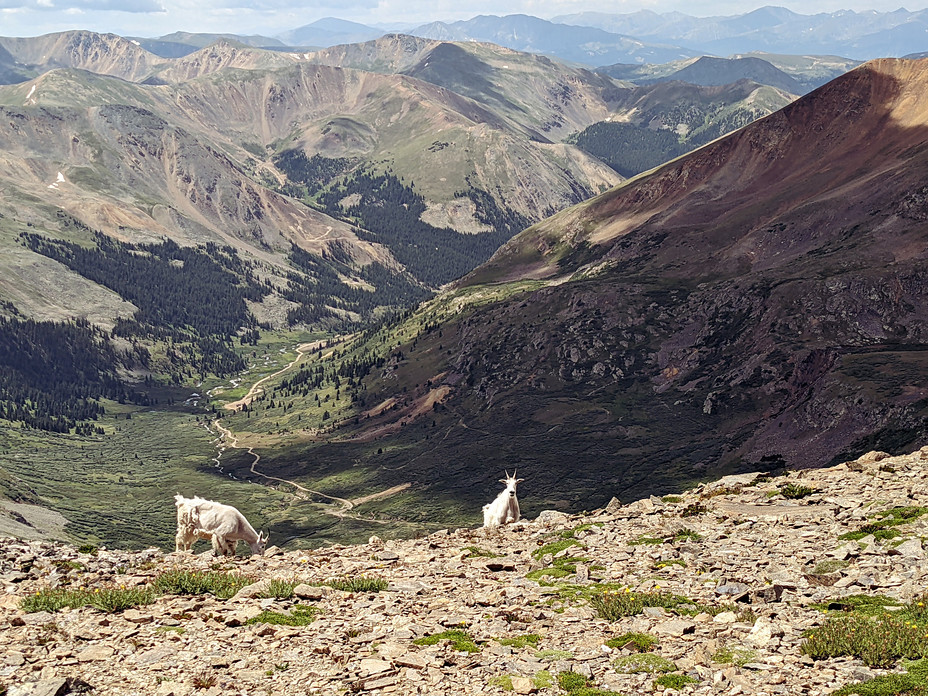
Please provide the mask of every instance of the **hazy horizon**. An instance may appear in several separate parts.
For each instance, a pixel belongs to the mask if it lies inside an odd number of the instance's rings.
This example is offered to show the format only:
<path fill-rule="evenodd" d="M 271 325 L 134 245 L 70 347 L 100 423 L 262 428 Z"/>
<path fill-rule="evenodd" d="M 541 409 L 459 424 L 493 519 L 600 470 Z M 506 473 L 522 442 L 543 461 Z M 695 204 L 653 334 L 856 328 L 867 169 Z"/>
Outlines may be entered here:
<path fill-rule="evenodd" d="M 398 3 L 393 0 L 355 0 L 349 3 L 322 0 L 310 6 L 288 0 L 260 0 L 253 2 L 238 0 L 205 0 L 195 3 L 188 0 L 0 0 L 0 36 L 28 37 L 69 30 L 81 30 L 151 38 L 178 32 L 276 36 L 329 17 L 387 29 L 406 29 L 437 21 L 449 22 L 470 19 L 479 15 L 526 14 L 549 20 L 559 16 L 588 12 L 623 14 L 649 10 L 659 13 L 678 12 L 699 17 L 743 14 L 768 6 L 784 7 L 799 14 L 811 15 L 845 10 L 887 12 L 892 10 L 874 8 L 871 2 L 834 2 L 830 0 L 811 0 L 804 2 L 757 3 L 748 7 L 734 0 L 715 0 L 701 4 L 698 12 L 688 3 L 681 0 L 653 0 L 646 2 L 595 0 L 507 0 L 502 3 L 479 0 L 465 10 L 445 0 L 425 3 L 419 1 Z M 904 8 L 910 12 L 928 8 L 928 0 L 922 0 Z"/>

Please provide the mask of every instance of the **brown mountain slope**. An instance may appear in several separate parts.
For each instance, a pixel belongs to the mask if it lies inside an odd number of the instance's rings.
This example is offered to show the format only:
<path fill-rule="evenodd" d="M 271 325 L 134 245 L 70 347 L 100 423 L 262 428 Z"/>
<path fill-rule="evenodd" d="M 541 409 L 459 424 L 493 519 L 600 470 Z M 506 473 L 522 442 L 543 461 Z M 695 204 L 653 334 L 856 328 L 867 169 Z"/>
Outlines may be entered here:
<path fill-rule="evenodd" d="M 241 164 L 265 152 L 268 158 L 256 165 L 282 182 L 282 174 L 273 172 L 270 156 L 297 147 L 309 156 L 346 157 L 381 168 L 387 166 L 416 187 L 429 203 L 429 222 L 470 232 L 486 229 L 475 217 L 472 201 L 454 195 L 472 185 L 491 194 L 499 207 L 513 209 L 534 221 L 622 180 L 613 170 L 573 146 L 547 142 L 536 127 L 550 116 L 520 106 L 507 112 L 429 82 L 402 75 L 341 68 L 310 62 L 312 54 L 282 54 L 219 42 L 183 58 L 136 65 L 117 74 L 126 80 L 143 80 L 146 84 L 107 82 L 99 76 L 115 70 L 106 60 L 97 65 L 72 59 L 58 47 L 54 64 L 74 65 L 97 72 L 48 71 L 33 82 L 0 89 L 0 101 L 17 105 L 90 106 L 120 104 L 143 107 L 224 150 Z M 137 53 L 141 49 L 114 36 L 90 35 L 102 47 L 94 56 L 117 54 L 128 46 Z M 387 40 L 356 48 L 371 55 L 360 63 L 373 65 L 397 52 Z M 15 46 L 23 56 L 36 59 L 54 36 L 25 40 Z M 417 58 L 438 44 L 394 36 L 394 43 L 415 43 Z M 588 122 L 606 113 L 601 98 L 584 118 Z M 570 110 L 572 101 L 589 101 L 585 95 L 568 98 L 557 108 Z M 355 51 L 345 46 L 346 55 L 328 56 L 332 60 L 350 60 Z M 81 37 L 73 33 L 57 36 L 58 44 Z M 512 61 L 525 61 L 526 57 L 513 53 Z M 560 79 L 553 71 L 550 84 Z"/>
<path fill-rule="evenodd" d="M 893 452 L 928 443 L 928 274 L 925 263 L 928 236 L 928 61 L 887 60 L 867 64 L 765 119 L 526 230 L 447 295 L 426 306 L 408 325 L 415 339 L 402 344 L 385 371 L 367 377 L 365 403 L 391 403 L 391 409 L 345 425 L 345 433 L 360 439 L 394 429 L 396 440 L 419 450 L 375 459 L 383 484 L 392 483 L 391 467 L 461 496 L 495 470 L 518 465 L 552 500 L 584 508 L 601 502 L 603 485 L 626 487 L 630 495 L 666 491 L 686 480 L 756 466 L 818 466 L 878 447 Z M 440 408 L 417 420 L 415 405 L 431 389 L 449 387 Z M 410 393 L 397 393 L 394 384 L 424 384 Z"/>
<path fill-rule="evenodd" d="M 0 46 L 12 55 L 27 70 L 41 72 L 57 68 L 76 68 L 133 81 L 144 79 L 156 65 L 161 64 L 165 60 L 146 51 L 133 42 L 113 34 L 101 34 L 85 31 L 68 31 L 27 38 L 0 37 Z"/>
<path fill-rule="evenodd" d="M 179 85 L 171 109 L 176 115 L 238 142 L 251 141 L 335 157 L 353 157 L 375 162 L 388 162 L 395 171 L 415 183 L 416 189 L 435 204 L 443 204 L 470 183 L 494 194 L 498 203 L 536 219 L 583 197 L 582 192 L 612 185 L 620 178 L 604 164 L 573 147 L 533 141 L 528 130 L 495 111 L 445 88 L 401 75 L 387 75 L 303 63 L 285 71 L 255 71 L 227 73 Z"/>
<path fill-rule="evenodd" d="M 583 264 L 562 262 L 566 250 L 585 244 L 594 245 L 594 264 L 627 262 L 671 269 L 672 276 L 688 277 L 702 273 L 737 272 L 783 265 L 834 239 L 846 225 L 852 225 L 869 214 L 882 198 L 899 198 L 921 175 L 912 162 L 920 155 L 928 127 L 928 101 L 924 89 L 928 80 L 928 61 L 883 60 L 866 64 L 753 125 L 546 221 L 516 239 L 474 277 L 482 281 L 493 280 L 496 268 L 511 276 L 530 258 L 534 276 L 551 276 L 577 271 Z M 633 231 L 637 240 L 650 234 L 673 235 L 672 243 L 661 245 L 643 256 L 639 245 L 624 236 Z M 894 215 L 887 223 L 894 229 L 910 228 L 906 215 Z M 565 230 L 570 232 L 567 248 L 563 244 Z"/>
<path fill-rule="evenodd" d="M 14 218 L 26 214 L 26 210 L 15 211 L 15 201 L 42 198 L 45 204 L 36 206 L 31 215 L 62 209 L 91 227 L 122 237 L 151 240 L 170 237 L 192 242 L 221 241 L 257 253 L 274 248 L 288 249 L 290 241 L 318 253 L 337 239 L 348 241 L 350 252 L 360 263 L 390 259 L 384 249 L 358 240 L 348 226 L 256 184 L 235 167 L 227 157 L 184 130 L 170 125 L 148 110 L 126 106 L 103 106 L 82 110 L 55 108 L 0 108 L 0 176 L 5 188 L 3 199 Z"/>
<path fill-rule="evenodd" d="M 608 117 L 614 103 L 631 91 L 610 78 L 552 60 L 544 56 L 520 52 L 491 44 L 475 42 L 443 42 L 401 35 L 388 35 L 374 41 L 337 47 L 305 55 L 310 62 L 392 74 L 401 73 L 439 86 L 474 100 L 528 132 L 536 139 L 559 141 L 572 132 Z"/>
<path fill-rule="evenodd" d="M 290 66 L 300 59 L 296 54 L 263 50 L 237 45 L 225 40 L 221 40 L 191 54 L 167 63 L 153 75 L 148 78 L 149 82 L 162 81 L 175 83 L 214 73 L 227 68 L 252 69 L 272 69 Z"/>
<path fill-rule="evenodd" d="M 419 62 L 422 56 L 439 44 L 439 41 L 400 34 L 389 34 L 375 40 L 359 43 L 338 45 L 302 55 L 306 60 L 318 64 L 392 74 L 403 71 Z"/>

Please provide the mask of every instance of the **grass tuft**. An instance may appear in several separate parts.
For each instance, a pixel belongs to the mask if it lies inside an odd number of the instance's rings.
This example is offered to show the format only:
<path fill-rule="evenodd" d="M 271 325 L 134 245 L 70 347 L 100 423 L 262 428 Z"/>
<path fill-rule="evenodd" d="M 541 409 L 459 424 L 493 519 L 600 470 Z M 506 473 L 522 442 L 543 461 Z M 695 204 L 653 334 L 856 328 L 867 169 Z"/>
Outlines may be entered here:
<path fill-rule="evenodd" d="M 723 647 L 716 651 L 712 658 L 714 662 L 721 664 L 727 664 L 742 667 L 747 664 L 753 662 L 757 659 L 757 655 L 755 651 L 750 649 Z"/>
<path fill-rule="evenodd" d="M 537 634 L 524 634 L 508 638 L 502 638 L 496 639 L 499 644 L 506 646 L 518 648 L 523 648 L 529 645 L 536 647 L 540 641 L 540 636 Z"/>
<path fill-rule="evenodd" d="M 690 684 L 698 683 L 698 679 L 682 674 L 665 674 L 653 681 L 653 687 L 659 688 L 679 690 Z"/>
<path fill-rule="evenodd" d="M 480 652 L 481 648 L 476 643 L 468 632 L 458 629 L 453 629 L 419 638 L 412 641 L 416 645 L 434 645 L 444 640 L 448 640 L 451 644 L 454 650 L 461 652 L 474 653 Z"/>
<path fill-rule="evenodd" d="M 548 649 L 535 652 L 535 658 L 547 662 L 554 662 L 562 660 L 572 659 L 574 655 L 568 651 L 552 649 Z"/>
<path fill-rule="evenodd" d="M 513 691 L 514 688 L 511 675 L 499 675 L 492 677 L 489 681 L 489 685 L 501 688 L 505 691 Z"/>
<path fill-rule="evenodd" d="M 827 575 L 835 573 L 846 568 L 851 564 L 848 560 L 828 559 L 816 564 L 810 575 Z"/>
<path fill-rule="evenodd" d="M 815 605 L 816 608 L 838 610 L 837 614 L 830 614 L 823 625 L 808 632 L 801 651 L 815 659 L 844 656 L 855 656 L 871 667 L 891 667 L 901 659 L 919 659 L 928 657 L 928 594 L 924 594 L 901 608 L 895 600 L 880 596 L 853 595 L 825 605 Z M 893 607 L 894 611 L 888 611 L 886 607 Z"/>
<path fill-rule="evenodd" d="M 653 653 L 640 653 L 621 657 L 612 662 L 616 671 L 623 674 L 650 673 L 667 673 L 675 671 L 677 668 L 673 662 L 667 659 Z"/>
<path fill-rule="evenodd" d="M 159 593 L 151 587 L 133 588 L 104 587 L 92 589 L 65 589 L 59 588 L 42 590 L 24 598 L 20 603 L 20 608 L 27 613 L 42 611 L 56 612 L 66 607 L 73 609 L 90 606 L 106 613 L 117 613 L 126 609 L 154 602 Z"/>
<path fill-rule="evenodd" d="M 665 538 L 655 537 L 650 537 L 645 535 L 641 535 L 635 539 L 630 542 L 631 545 L 659 545 L 665 542 Z"/>
<path fill-rule="evenodd" d="M 812 608 L 822 611 L 830 611 L 853 612 L 861 614 L 874 615 L 883 613 L 886 607 L 895 607 L 901 605 L 897 600 L 883 595 L 871 595 L 855 594 L 826 602 L 811 604 Z"/>
<path fill-rule="evenodd" d="M 265 624 L 295 626 L 303 626 L 311 624 L 321 611 L 315 607 L 300 604 L 292 607 L 288 613 L 276 612 L 266 610 L 246 622 L 248 624 L 256 624 L 260 623 Z"/>
<path fill-rule="evenodd" d="M 532 557 L 537 560 L 541 560 L 546 554 L 550 554 L 554 555 L 572 546 L 583 546 L 580 542 L 571 537 L 566 538 L 562 538 L 539 547 L 532 552 Z"/>
<path fill-rule="evenodd" d="M 685 608 L 695 609 L 696 605 L 688 598 L 668 593 L 656 592 L 634 592 L 627 588 L 623 590 L 606 590 L 590 598 L 590 602 L 601 618 L 610 621 L 615 621 L 621 618 L 640 614 L 645 607 L 658 607 L 678 611 L 682 609 L 684 613 L 692 613 Z"/>
<path fill-rule="evenodd" d="M 555 683 L 554 677 L 549 670 L 541 670 L 532 677 L 533 686 L 537 689 L 545 689 L 553 687 Z"/>
<path fill-rule="evenodd" d="M 569 693 L 573 693 L 582 688 L 588 686 L 588 679 L 581 674 L 570 671 L 562 671 L 557 676 L 557 683 L 560 688 Z"/>
<path fill-rule="evenodd" d="M 817 491 L 813 488 L 792 482 L 791 482 L 779 489 L 779 494 L 788 499 L 800 499 L 809 496 Z"/>
<path fill-rule="evenodd" d="M 902 533 L 892 528 L 909 523 L 928 513 L 928 507 L 914 506 L 898 506 L 871 515 L 872 522 L 864 525 L 854 531 L 843 534 L 837 537 L 842 540 L 858 540 L 871 534 L 878 540 L 885 540 L 899 537 Z"/>
<path fill-rule="evenodd" d="M 259 595 L 260 598 L 271 598 L 280 600 L 291 599 L 294 594 L 294 588 L 301 582 L 298 580 L 288 580 L 275 578 L 270 581 L 268 589 Z"/>
<path fill-rule="evenodd" d="M 388 581 L 380 578 L 365 576 L 358 576 L 356 577 L 348 577 L 330 580 L 325 583 L 327 585 L 337 590 L 348 592 L 360 593 L 365 592 L 378 592 L 386 590 L 389 585 Z"/>
<path fill-rule="evenodd" d="M 711 511 L 708 507 L 700 503 L 694 503 L 685 507 L 680 513 L 680 517 L 694 517 Z"/>
<path fill-rule="evenodd" d="M 655 648 L 659 643 L 658 639 L 650 634 L 630 632 L 615 637 L 606 641 L 605 645 L 614 649 L 623 648 L 633 650 L 640 653 L 649 652 Z"/>
<path fill-rule="evenodd" d="M 157 590 L 165 594 L 184 595 L 197 595 L 210 594 L 220 599 L 228 599 L 234 596 L 238 591 L 254 582 L 253 578 L 237 573 L 217 571 L 173 570 L 161 574 L 155 578 L 153 585 Z"/>
<path fill-rule="evenodd" d="M 697 542 L 703 539 L 702 535 L 694 531 L 687 528 L 683 528 L 674 535 L 673 540 L 678 542 L 683 541 L 690 541 Z"/>

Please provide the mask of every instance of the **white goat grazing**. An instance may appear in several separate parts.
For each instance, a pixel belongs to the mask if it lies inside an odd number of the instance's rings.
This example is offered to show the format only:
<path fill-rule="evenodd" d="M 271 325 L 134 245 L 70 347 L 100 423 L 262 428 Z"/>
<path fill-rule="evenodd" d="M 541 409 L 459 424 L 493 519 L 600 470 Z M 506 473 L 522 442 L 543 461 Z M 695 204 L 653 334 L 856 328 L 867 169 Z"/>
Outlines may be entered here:
<path fill-rule="evenodd" d="M 262 555 L 269 537 L 256 531 L 239 510 L 231 506 L 197 497 L 186 499 L 178 494 L 175 498 L 175 503 L 178 509 L 178 528 L 176 538 L 176 550 L 189 550 L 197 539 L 211 539 L 214 555 L 235 555 L 238 541 L 246 541 L 254 555 Z"/>
<path fill-rule="evenodd" d="M 193 512 L 197 505 L 207 501 L 199 497 L 187 499 L 178 493 L 175 497 L 175 504 L 177 508 L 177 530 L 175 540 L 175 551 L 190 551 L 197 539 L 212 539 L 212 534 L 197 529 L 193 520 Z"/>
<path fill-rule="evenodd" d="M 499 481 L 507 486 L 496 498 L 493 502 L 483 506 L 484 528 L 497 527 L 512 522 L 517 522 L 520 517 L 520 509 L 516 494 L 516 486 L 524 479 L 517 479 L 515 470 L 511 477 L 505 472 L 506 478 Z"/>

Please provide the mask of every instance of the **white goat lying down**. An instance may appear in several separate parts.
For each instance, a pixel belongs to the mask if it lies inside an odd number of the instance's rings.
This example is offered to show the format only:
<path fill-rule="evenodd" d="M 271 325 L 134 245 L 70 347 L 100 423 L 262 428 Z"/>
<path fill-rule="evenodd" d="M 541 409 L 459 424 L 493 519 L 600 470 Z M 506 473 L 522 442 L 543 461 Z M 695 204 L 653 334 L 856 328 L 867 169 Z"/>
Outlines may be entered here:
<path fill-rule="evenodd" d="M 177 508 L 177 519 L 176 550 L 190 550 L 197 539 L 211 539 L 214 555 L 235 555 L 238 541 L 245 541 L 249 546 L 253 554 L 262 555 L 269 537 L 256 531 L 239 510 L 231 506 L 197 497 L 188 499 L 178 494 L 174 497 Z"/>
<path fill-rule="evenodd" d="M 520 509 L 516 494 L 516 486 L 524 479 L 517 479 L 515 470 L 511 477 L 505 472 L 506 478 L 499 481 L 507 486 L 496 498 L 493 502 L 483 506 L 484 528 L 497 527 L 512 522 L 517 522 L 520 517 Z"/>

